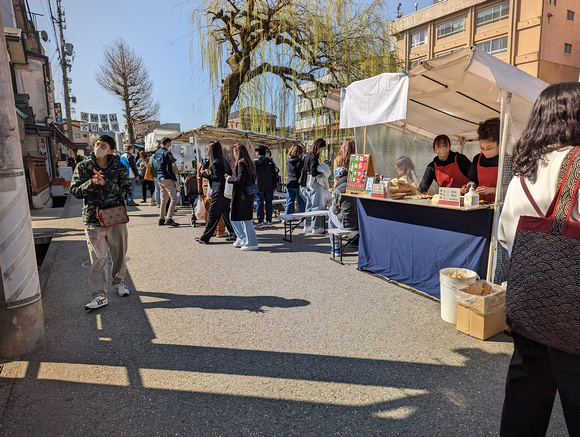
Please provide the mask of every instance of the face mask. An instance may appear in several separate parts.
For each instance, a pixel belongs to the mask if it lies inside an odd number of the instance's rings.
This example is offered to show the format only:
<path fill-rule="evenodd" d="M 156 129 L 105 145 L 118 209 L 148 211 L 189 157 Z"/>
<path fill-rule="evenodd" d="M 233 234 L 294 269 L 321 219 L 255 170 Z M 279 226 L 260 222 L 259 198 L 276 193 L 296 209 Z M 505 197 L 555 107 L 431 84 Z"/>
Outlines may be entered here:
<path fill-rule="evenodd" d="M 99 147 L 97 149 L 96 147 L 95 154 L 98 159 L 103 158 L 109 153 L 103 149 Z"/>

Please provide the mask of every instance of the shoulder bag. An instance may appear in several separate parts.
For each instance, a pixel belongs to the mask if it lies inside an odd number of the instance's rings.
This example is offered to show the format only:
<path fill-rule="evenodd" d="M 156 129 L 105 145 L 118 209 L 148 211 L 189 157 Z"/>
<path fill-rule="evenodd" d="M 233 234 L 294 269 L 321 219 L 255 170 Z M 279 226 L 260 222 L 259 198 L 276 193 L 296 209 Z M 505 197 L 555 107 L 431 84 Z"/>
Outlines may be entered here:
<path fill-rule="evenodd" d="M 130 222 L 129 221 L 129 218 L 124 204 L 116 206 L 98 210 L 97 211 L 96 215 L 99 222 L 102 227 L 109 227 Z"/>
<path fill-rule="evenodd" d="M 580 182 L 580 147 L 575 147 L 564 159 L 560 173 L 558 190 L 547 212 L 543 214 L 532 197 L 522 177 L 520 178 L 523 189 L 539 217 L 521 216 L 516 231 L 508 273 L 506 300 L 506 322 L 513 331 L 536 342 L 573 354 L 580 354 L 580 223 L 570 221 L 574 200 L 578 198 Z"/>
<path fill-rule="evenodd" d="M 257 184 L 252 184 L 252 185 L 245 187 L 248 194 L 249 195 L 254 195 L 258 193 L 259 192 L 259 188 Z"/>

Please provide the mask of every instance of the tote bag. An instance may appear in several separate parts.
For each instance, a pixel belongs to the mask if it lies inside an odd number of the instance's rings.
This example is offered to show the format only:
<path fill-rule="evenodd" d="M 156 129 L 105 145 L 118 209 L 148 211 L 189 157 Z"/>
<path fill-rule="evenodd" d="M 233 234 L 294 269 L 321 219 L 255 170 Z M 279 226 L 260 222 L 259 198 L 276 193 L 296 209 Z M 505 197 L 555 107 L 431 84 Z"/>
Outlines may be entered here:
<path fill-rule="evenodd" d="M 577 197 L 580 184 L 580 148 L 576 147 L 568 154 L 562 165 L 560 173 L 558 190 L 547 212 L 543 214 L 532 197 L 522 177 L 522 186 L 539 217 L 521 216 L 517 228 L 508 273 L 505 312 L 507 325 L 515 332 L 536 342 L 574 354 L 580 354 L 580 223 L 570 221 L 574 201 Z"/>

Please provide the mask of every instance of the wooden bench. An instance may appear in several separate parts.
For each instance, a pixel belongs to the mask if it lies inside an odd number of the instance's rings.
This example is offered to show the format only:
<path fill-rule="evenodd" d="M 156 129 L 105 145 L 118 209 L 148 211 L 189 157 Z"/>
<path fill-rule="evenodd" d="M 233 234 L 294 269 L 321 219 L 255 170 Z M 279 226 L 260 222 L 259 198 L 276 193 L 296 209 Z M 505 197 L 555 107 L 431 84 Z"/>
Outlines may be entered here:
<path fill-rule="evenodd" d="M 332 255 L 331 260 L 343 264 L 343 252 L 346 246 L 358 237 L 359 232 L 358 230 L 333 228 L 328 230 L 328 234 L 332 236 L 332 246 L 335 250 L 332 251 Z M 336 259 L 336 249 L 338 249 L 339 260 Z"/>
<path fill-rule="evenodd" d="M 284 215 L 280 215 L 279 217 L 284 223 L 284 241 L 292 242 L 292 234 L 295 229 L 301 225 L 304 220 L 310 217 L 325 217 L 324 222 L 324 231 L 326 232 L 327 228 L 327 224 L 328 210 L 317 210 L 319 211 L 314 211 Z"/>

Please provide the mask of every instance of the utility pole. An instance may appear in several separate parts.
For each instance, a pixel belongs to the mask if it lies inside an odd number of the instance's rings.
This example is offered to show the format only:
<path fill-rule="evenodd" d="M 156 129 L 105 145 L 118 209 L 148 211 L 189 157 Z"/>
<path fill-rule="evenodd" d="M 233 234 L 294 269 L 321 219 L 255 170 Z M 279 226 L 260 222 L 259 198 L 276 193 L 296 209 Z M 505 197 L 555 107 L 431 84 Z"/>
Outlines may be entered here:
<path fill-rule="evenodd" d="M 63 77 L 64 98 L 67 123 L 66 133 L 69 139 L 73 142 L 73 137 L 71 115 L 69 88 L 69 81 L 67 71 L 70 66 L 66 57 L 68 51 L 65 45 L 64 35 L 63 31 L 65 22 L 63 17 L 64 15 L 61 6 L 61 0 L 57 0 L 57 10 L 58 18 L 57 22 L 59 27 L 60 35 L 60 45 L 61 65 Z"/>
<path fill-rule="evenodd" d="M 0 25 L 0 358 L 14 358 L 33 351 L 45 344 L 45 335 L 44 320 L 30 214 L 15 106 L 4 28 Z M 2 11 L 0 7 L 0 22 L 2 22 Z"/>

